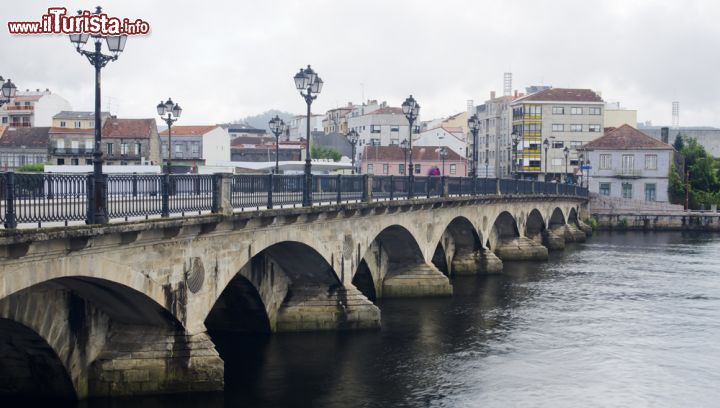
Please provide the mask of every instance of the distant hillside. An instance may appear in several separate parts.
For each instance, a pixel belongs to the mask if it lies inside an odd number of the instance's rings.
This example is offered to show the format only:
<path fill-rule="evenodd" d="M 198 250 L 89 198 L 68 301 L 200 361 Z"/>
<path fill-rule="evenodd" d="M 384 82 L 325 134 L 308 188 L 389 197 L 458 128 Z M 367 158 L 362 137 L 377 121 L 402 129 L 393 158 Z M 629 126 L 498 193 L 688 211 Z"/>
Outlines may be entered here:
<path fill-rule="evenodd" d="M 294 114 L 288 112 L 284 112 L 277 110 L 270 110 L 263 113 L 253 116 L 249 116 L 239 120 L 233 121 L 233 123 L 244 123 L 255 128 L 262 129 L 266 129 L 269 133 L 268 123 L 275 115 L 279 116 L 288 125 L 291 119 L 291 118 L 295 116 Z"/>

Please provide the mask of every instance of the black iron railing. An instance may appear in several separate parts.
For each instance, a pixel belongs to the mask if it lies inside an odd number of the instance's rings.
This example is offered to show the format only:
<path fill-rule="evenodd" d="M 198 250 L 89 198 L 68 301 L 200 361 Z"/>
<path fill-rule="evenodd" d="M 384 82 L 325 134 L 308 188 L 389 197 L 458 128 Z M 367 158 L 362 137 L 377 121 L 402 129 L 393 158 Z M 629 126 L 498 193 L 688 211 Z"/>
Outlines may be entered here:
<path fill-rule="evenodd" d="M 223 174 L 205 175 L 107 174 L 107 211 L 110 219 L 126 220 L 177 215 L 212 213 L 253 209 L 257 210 L 302 205 L 303 193 L 303 175 L 263 175 L 255 174 L 239 175 Z M 6 228 L 16 228 L 20 223 L 39 226 L 66 225 L 70 222 L 93 220 L 93 174 L 47 174 L 6 172 L 0 175 L 0 222 Z M 420 200 L 435 197 L 502 195 L 551 195 L 588 197 L 588 189 L 573 185 L 522 180 L 461 177 L 428 177 L 414 177 L 414 193 L 412 199 Z M 409 178 L 404 176 L 376 176 L 358 175 L 313 175 L 312 192 L 313 205 L 328 205 L 342 203 L 408 199 Z"/>

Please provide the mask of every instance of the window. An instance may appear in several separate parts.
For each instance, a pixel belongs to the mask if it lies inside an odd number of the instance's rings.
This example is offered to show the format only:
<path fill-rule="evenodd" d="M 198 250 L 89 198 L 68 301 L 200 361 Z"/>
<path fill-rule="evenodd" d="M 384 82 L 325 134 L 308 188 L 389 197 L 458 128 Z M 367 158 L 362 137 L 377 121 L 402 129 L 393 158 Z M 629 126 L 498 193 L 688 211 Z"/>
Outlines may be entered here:
<path fill-rule="evenodd" d="M 622 186 L 622 197 L 626 199 L 632 199 L 632 184 L 628 183 L 623 183 Z"/>
<path fill-rule="evenodd" d="M 86 159 L 85 162 L 86 165 L 90 165 L 92 164 L 92 160 L 90 159 Z"/>
<path fill-rule="evenodd" d="M 529 163 L 529 167 L 538 168 L 540 168 L 540 160 L 530 160 Z"/>
<path fill-rule="evenodd" d="M 554 114 L 563 115 L 565 110 L 564 107 L 553 107 L 552 109 L 552 113 Z"/>
<path fill-rule="evenodd" d="M 564 142 L 562 141 L 553 141 L 552 144 L 552 148 L 556 149 L 558 148 L 562 149 L 564 146 Z"/>
<path fill-rule="evenodd" d="M 373 174 L 374 170 L 374 165 L 372 163 L 368 163 L 370 164 L 367 164 L 367 173 L 369 174 Z"/>
<path fill-rule="evenodd" d="M 645 184 L 645 201 L 656 201 L 656 184 L 652 183 L 653 184 Z"/>
<path fill-rule="evenodd" d="M 175 147 L 175 152 L 178 153 L 182 153 L 183 151 L 183 145 L 179 144 L 176 144 Z"/>
<path fill-rule="evenodd" d="M 3 117 L 2 119 L 2 123 L 5 124 L 9 123 L 8 122 L 8 118 L 7 117 Z"/>
<path fill-rule="evenodd" d="M 94 128 L 95 124 L 95 122 L 96 121 L 93 120 L 89 121 L 89 126 L 90 128 Z"/>
<path fill-rule="evenodd" d="M 370 133 L 381 133 L 381 126 L 379 125 L 371 125 Z"/>
<path fill-rule="evenodd" d="M 421 174 L 421 165 L 419 164 L 414 164 L 415 167 L 414 172 L 415 170 L 415 174 Z"/>
<path fill-rule="evenodd" d="M 135 154 L 137 155 L 141 155 L 142 145 L 141 143 L 136 143 L 135 146 Z"/>
<path fill-rule="evenodd" d="M 578 159 L 571 159 L 569 163 L 571 167 L 572 166 L 579 166 L 579 162 L 580 163 Z"/>
<path fill-rule="evenodd" d="M 393 145 L 397 146 L 399 144 L 399 140 L 398 138 L 394 138 L 390 140 L 390 144 Z"/>
<path fill-rule="evenodd" d="M 123 155 L 129 154 L 128 153 L 128 144 L 126 142 L 122 142 L 121 145 L 121 149 L 120 153 Z"/>
<path fill-rule="evenodd" d="M 599 194 L 602 195 L 606 196 L 610 196 L 611 188 L 611 184 L 609 183 L 600 183 L 599 186 Z"/>
<path fill-rule="evenodd" d="M 573 115 L 582 115 L 583 113 L 583 108 L 581 107 L 572 107 L 570 110 L 570 114 Z"/>
<path fill-rule="evenodd" d="M 399 128 L 398 126 L 394 126 L 390 128 L 390 131 L 393 132 L 399 132 Z"/>
<path fill-rule="evenodd" d="M 199 142 L 196 142 L 192 144 L 192 153 L 197 154 L 199 154 L 200 145 Z"/>
<path fill-rule="evenodd" d="M 61 158 L 57 159 L 57 164 L 59 165 L 63 165 L 65 164 L 65 160 Z"/>
<path fill-rule="evenodd" d="M 113 153 L 113 143 L 107 143 L 107 153 L 108 155 L 112 155 Z"/>
<path fill-rule="evenodd" d="M 601 108 L 599 107 L 589 107 L 588 110 L 588 114 L 591 115 L 601 115 Z"/>
<path fill-rule="evenodd" d="M 455 175 L 457 170 L 457 165 L 455 164 L 450 164 L 449 167 L 449 171 L 451 175 Z"/>
<path fill-rule="evenodd" d="M 609 154 L 600 154 L 600 158 L 599 169 L 602 170 L 610 170 L 612 165 L 612 156 Z"/>
<path fill-rule="evenodd" d="M 67 127 L 66 126 L 66 122 L 65 121 L 61 121 L 60 123 L 60 127 L 63 128 Z"/>
<path fill-rule="evenodd" d="M 94 142 L 95 141 L 87 139 L 89 140 L 85 140 L 85 149 L 88 150 L 92 150 L 94 147 Z"/>
<path fill-rule="evenodd" d="M 71 147 L 73 150 L 77 150 L 79 147 L 79 141 L 77 141 L 73 140 L 72 142 L 71 140 Z"/>
<path fill-rule="evenodd" d="M 384 175 L 388 175 L 389 169 L 389 165 L 387 164 L 383 164 L 383 173 Z"/>
<path fill-rule="evenodd" d="M 72 159 L 71 160 L 71 165 L 77 165 L 79 164 L 79 160 L 75 158 L 74 158 Z"/>
<path fill-rule="evenodd" d="M 398 170 L 399 174 L 405 175 L 405 164 L 399 164 L 398 166 Z"/>
<path fill-rule="evenodd" d="M 552 124 L 552 131 L 555 132 L 563 132 L 564 130 L 564 125 L 562 124 Z"/>
<path fill-rule="evenodd" d="M 56 147 L 59 149 L 63 149 L 64 147 L 64 139 L 60 139 L 56 141 Z"/>
<path fill-rule="evenodd" d="M 74 122 L 75 128 L 79 128 L 81 127 L 81 123 L 80 121 L 76 121 Z"/>
<path fill-rule="evenodd" d="M 622 158 L 622 173 L 625 174 L 632 174 L 634 170 L 634 156 L 632 155 L 623 155 Z"/>
<path fill-rule="evenodd" d="M 582 125 L 580 124 L 571 124 L 572 125 L 569 125 L 571 133 L 572 132 L 582 132 Z"/>
<path fill-rule="evenodd" d="M 597 124 L 592 124 L 588 126 L 588 131 L 591 132 L 601 132 L 601 125 Z"/>
<path fill-rule="evenodd" d="M 580 141 L 571 141 L 570 143 L 570 147 L 575 148 L 581 147 L 582 146 L 582 142 Z"/>
<path fill-rule="evenodd" d="M 646 154 L 645 157 L 645 169 L 648 170 L 657 170 L 657 155 L 653 154 Z"/>

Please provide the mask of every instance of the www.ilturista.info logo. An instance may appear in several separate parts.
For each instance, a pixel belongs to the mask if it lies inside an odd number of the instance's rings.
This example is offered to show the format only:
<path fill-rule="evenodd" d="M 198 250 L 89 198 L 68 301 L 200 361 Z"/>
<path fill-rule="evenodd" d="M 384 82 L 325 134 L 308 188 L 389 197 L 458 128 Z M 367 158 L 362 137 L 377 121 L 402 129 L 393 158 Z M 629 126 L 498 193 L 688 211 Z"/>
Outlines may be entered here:
<path fill-rule="evenodd" d="M 106 13 L 102 13 L 99 7 L 94 13 L 86 10 L 78 10 L 77 15 L 67 15 L 67 9 L 62 7 L 48 8 L 47 14 L 42 16 L 40 21 L 11 21 L 7 23 L 9 34 L 25 35 L 48 34 L 81 34 L 117 36 L 122 35 L 141 35 L 148 34 L 150 30 L 149 22 L 139 19 L 131 20 L 127 18 L 110 17 Z"/>

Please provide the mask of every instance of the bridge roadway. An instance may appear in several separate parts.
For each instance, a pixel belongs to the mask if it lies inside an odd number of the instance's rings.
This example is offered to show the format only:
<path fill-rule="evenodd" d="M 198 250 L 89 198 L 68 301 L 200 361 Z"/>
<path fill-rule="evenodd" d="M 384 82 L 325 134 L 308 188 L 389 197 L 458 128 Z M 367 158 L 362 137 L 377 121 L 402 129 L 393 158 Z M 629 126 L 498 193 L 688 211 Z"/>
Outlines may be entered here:
<path fill-rule="evenodd" d="M 585 212 L 586 197 L 547 195 L 485 195 L 361 203 L 191 216 L 115 224 L 3 231 L 0 236 L 0 393 L 64 396 L 75 398 L 216 390 L 223 389 L 224 362 L 212 342 L 212 333 L 374 329 L 381 327 L 381 312 L 373 302 L 383 297 L 450 296 L 453 290 L 449 275 L 499 273 L 505 260 L 543 261 L 550 250 L 563 249 L 566 241 L 583 241 L 589 229 L 577 217 Z"/>

